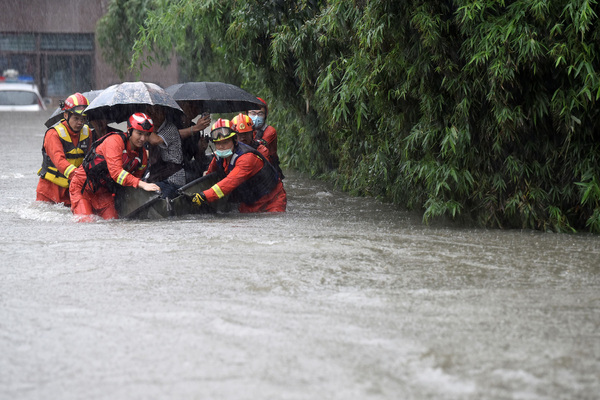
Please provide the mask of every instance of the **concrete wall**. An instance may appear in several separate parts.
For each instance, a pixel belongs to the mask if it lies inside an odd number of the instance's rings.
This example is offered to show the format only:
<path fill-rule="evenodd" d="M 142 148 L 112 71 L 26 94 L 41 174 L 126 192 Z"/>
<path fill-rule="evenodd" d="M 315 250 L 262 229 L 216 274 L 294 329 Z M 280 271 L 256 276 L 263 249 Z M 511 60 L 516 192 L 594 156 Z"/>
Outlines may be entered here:
<path fill-rule="evenodd" d="M 33 32 L 50 33 L 95 33 L 96 23 L 107 11 L 109 0 L 0 0 L 0 32 L 13 33 Z M 171 64 L 165 68 L 154 66 L 142 72 L 141 80 L 155 83 L 165 87 L 178 82 L 178 71 L 176 59 L 174 56 Z M 95 48 L 95 68 L 94 75 L 96 88 L 100 89 L 121 81 L 119 77 L 102 58 L 100 47 L 96 39 Z M 133 74 L 125 80 L 137 80 Z"/>

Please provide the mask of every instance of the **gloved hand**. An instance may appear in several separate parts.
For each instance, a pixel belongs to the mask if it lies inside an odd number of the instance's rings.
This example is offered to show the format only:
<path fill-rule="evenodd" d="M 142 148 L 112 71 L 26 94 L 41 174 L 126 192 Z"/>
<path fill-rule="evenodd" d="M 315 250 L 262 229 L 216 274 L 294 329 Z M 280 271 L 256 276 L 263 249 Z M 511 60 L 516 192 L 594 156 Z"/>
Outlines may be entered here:
<path fill-rule="evenodd" d="M 206 203 L 207 201 L 206 196 L 204 195 L 205 194 L 201 192 L 199 193 L 195 193 L 192 198 L 192 202 L 199 206 Z"/>

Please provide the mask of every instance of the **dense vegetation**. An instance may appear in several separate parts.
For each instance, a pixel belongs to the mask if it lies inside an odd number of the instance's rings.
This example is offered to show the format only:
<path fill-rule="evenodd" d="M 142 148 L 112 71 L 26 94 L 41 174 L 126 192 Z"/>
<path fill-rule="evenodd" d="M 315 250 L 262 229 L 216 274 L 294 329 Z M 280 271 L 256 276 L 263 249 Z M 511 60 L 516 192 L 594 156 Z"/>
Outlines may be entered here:
<path fill-rule="evenodd" d="M 131 0 L 114 0 L 99 29 L 124 16 L 133 2 L 145 15 L 136 24 L 140 28 L 119 44 L 136 42 L 133 48 L 115 48 L 113 59 L 128 59 L 132 49 L 136 54 L 131 67 L 164 58 L 174 47 L 179 58 L 183 80 L 217 80 L 235 83 L 268 100 L 272 111 L 268 119 L 280 132 L 282 158 L 288 167 L 333 180 L 338 186 L 357 195 L 373 195 L 422 212 L 426 221 L 442 216 L 478 221 L 482 226 L 547 230 L 600 232 L 600 106 L 600 27 L 596 0 L 404 0 L 241 0 Z M 105 49 L 112 44 L 99 35 Z M 142 57 L 149 49 L 152 59 Z"/>

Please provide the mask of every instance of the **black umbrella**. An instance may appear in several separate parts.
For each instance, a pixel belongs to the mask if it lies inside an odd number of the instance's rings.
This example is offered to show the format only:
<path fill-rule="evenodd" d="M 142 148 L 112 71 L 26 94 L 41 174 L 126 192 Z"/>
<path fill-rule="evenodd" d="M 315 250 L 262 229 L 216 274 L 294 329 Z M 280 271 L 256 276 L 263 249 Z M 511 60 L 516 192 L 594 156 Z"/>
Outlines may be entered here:
<path fill-rule="evenodd" d="M 63 118 L 63 112 L 59 106 L 52 114 L 46 122 L 45 121 L 45 126 L 49 128 L 58 122 Z M 87 98 L 88 102 L 92 102 L 103 90 L 94 90 L 81 93 Z"/>
<path fill-rule="evenodd" d="M 162 106 L 167 114 L 172 116 L 175 122 L 179 121 L 184 114 L 180 107 L 170 95 L 162 88 L 155 83 L 139 82 L 125 82 L 108 87 L 95 98 L 86 109 L 86 113 L 90 120 L 97 119 L 104 119 L 119 123 L 127 120 L 134 112 L 145 112 L 147 107 L 156 105 Z"/>
<path fill-rule="evenodd" d="M 166 90 L 180 105 L 183 102 L 193 102 L 202 112 L 217 113 L 226 113 L 250 110 L 255 109 L 259 109 L 265 105 L 253 95 L 235 85 L 221 82 L 187 82 L 169 86 Z"/>

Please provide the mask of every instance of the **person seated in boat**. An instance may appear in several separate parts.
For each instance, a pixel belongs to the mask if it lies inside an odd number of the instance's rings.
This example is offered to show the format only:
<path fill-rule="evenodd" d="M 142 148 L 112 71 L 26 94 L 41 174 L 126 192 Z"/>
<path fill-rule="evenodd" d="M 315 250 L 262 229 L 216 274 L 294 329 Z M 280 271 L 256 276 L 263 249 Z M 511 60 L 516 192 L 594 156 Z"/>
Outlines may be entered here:
<path fill-rule="evenodd" d="M 247 112 L 248 116 L 252 119 L 255 132 L 254 139 L 266 146 L 269 152 L 269 160 L 278 172 L 282 180 L 285 179 L 281 169 L 277 149 L 277 131 L 273 126 L 267 125 L 266 120 L 267 119 L 269 110 L 266 101 L 259 97 L 256 98 L 265 105 L 258 110 L 250 110 Z"/>
<path fill-rule="evenodd" d="M 203 176 L 207 170 L 213 157 L 206 154 L 209 142 L 208 138 L 205 136 L 200 136 L 197 141 L 193 145 L 195 146 L 193 154 L 191 148 L 186 149 L 184 144 L 184 167 L 186 175 L 186 182 L 191 182 Z"/>
<path fill-rule="evenodd" d="M 215 155 L 208 169 L 208 173 L 216 172 L 221 180 L 205 191 L 192 195 L 192 201 L 198 205 L 218 200 L 230 194 L 234 195 L 240 201 L 239 212 L 285 212 L 287 203 L 287 196 L 276 170 L 261 153 L 246 144 L 238 142 L 237 133 L 233 130 L 231 121 L 220 118 L 212 125 L 210 135 L 216 149 Z"/>
<path fill-rule="evenodd" d="M 177 190 L 186 183 L 186 176 L 183 167 L 183 158 L 182 143 L 179 130 L 170 118 L 167 118 L 167 114 L 162 106 L 154 105 L 147 108 L 147 113 L 151 118 L 157 128 L 150 135 L 148 139 L 149 147 L 149 167 L 148 174 L 145 180 L 152 183 L 156 183 L 161 189 L 162 196 L 165 198 L 171 198 L 176 196 Z"/>
<path fill-rule="evenodd" d="M 197 102 L 186 101 L 179 103 L 185 115 L 182 121 L 182 126 L 187 127 L 179 130 L 182 141 L 183 163 L 186 176 L 186 182 L 190 182 L 202 176 L 206 170 L 212 158 L 205 153 L 208 146 L 208 138 L 204 135 L 204 131 L 210 124 L 210 113 L 203 113 L 196 123 L 193 121 L 202 111 Z"/>
<path fill-rule="evenodd" d="M 254 131 L 252 119 L 247 115 L 241 113 L 234 117 L 231 121 L 233 130 L 237 132 L 237 137 L 238 141 L 247 145 L 257 150 L 262 154 L 269 160 L 269 152 L 266 146 L 259 142 L 254 139 Z"/>
<path fill-rule="evenodd" d="M 183 140 L 193 136 L 203 131 L 210 125 L 210 114 L 206 112 L 203 113 L 202 110 L 197 102 L 189 101 L 183 101 L 178 103 L 182 110 L 183 110 L 184 116 L 181 122 L 185 128 L 179 130 L 179 135 Z M 194 118 L 201 114 L 202 114 L 196 123 L 194 122 Z"/>
<path fill-rule="evenodd" d="M 89 105 L 87 98 L 80 93 L 74 93 L 61 102 L 61 107 L 63 111 L 63 119 L 47 130 L 45 134 L 42 149 L 43 162 L 38 174 L 40 178 L 36 190 L 36 200 L 54 203 L 61 203 L 67 207 L 71 205 L 69 190 L 69 183 L 76 168 L 80 166 L 91 143 L 90 136 L 90 129 L 86 122 L 85 108 Z"/>
<path fill-rule="evenodd" d="M 179 104 L 184 113 L 182 124 L 185 128 L 179 130 L 180 136 L 183 140 L 194 136 L 200 134 L 210 125 L 210 114 L 206 112 L 203 113 L 198 102 L 186 101 Z M 195 118 L 202 113 L 201 117 L 195 122 L 192 120 Z"/>
<path fill-rule="evenodd" d="M 80 221 L 91 221 L 91 215 L 95 214 L 105 219 L 114 219 L 119 217 L 115 207 L 114 194 L 118 185 L 125 186 L 130 186 L 152 192 L 161 190 L 158 184 L 143 182 L 141 178 L 145 172 L 148 164 L 148 157 L 144 145 L 153 131 L 153 123 L 150 117 L 143 113 L 134 113 L 127 121 L 127 134 L 120 132 L 113 132 L 105 136 L 95 143 L 81 165 L 76 169 L 69 189 L 72 203 L 71 207 L 73 214 L 80 217 Z"/>

